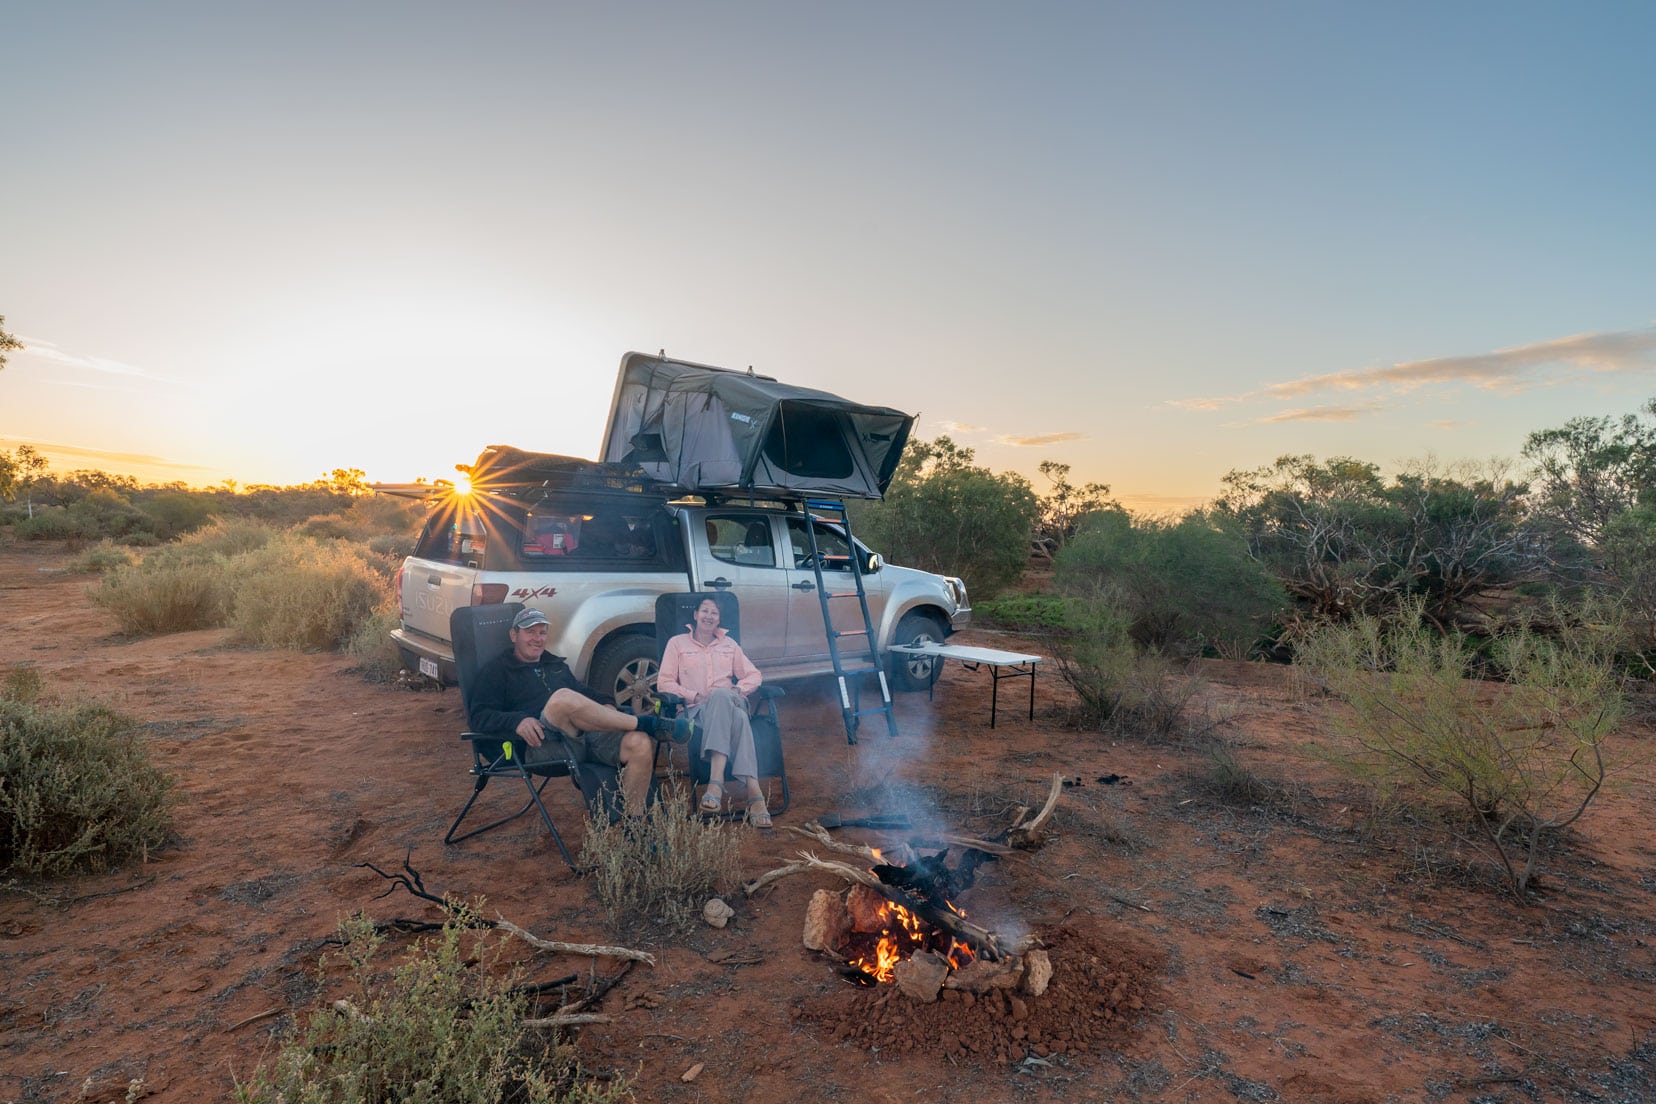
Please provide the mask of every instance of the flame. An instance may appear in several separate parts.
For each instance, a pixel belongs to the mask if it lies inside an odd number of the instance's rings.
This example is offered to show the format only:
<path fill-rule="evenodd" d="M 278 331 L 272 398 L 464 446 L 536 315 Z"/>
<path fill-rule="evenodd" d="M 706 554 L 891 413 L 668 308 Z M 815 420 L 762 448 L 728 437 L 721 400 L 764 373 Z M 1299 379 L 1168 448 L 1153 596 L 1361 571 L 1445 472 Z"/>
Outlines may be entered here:
<path fill-rule="evenodd" d="M 895 965 L 905 957 L 904 944 L 908 944 L 907 954 L 924 948 L 928 938 L 926 925 L 914 912 L 894 903 L 884 902 L 875 915 L 887 925 L 882 927 L 878 941 L 871 953 L 852 959 L 850 965 L 861 970 L 879 982 L 893 982 Z M 947 957 L 953 969 L 973 960 L 974 954 L 969 946 L 952 939 Z"/>

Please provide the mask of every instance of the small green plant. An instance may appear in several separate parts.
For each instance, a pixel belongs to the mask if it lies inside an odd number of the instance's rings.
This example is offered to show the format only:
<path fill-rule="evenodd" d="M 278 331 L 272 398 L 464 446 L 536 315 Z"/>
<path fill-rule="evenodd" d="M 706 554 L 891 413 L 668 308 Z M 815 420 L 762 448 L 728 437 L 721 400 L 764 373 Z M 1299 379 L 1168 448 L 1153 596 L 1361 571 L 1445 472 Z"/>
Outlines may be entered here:
<path fill-rule="evenodd" d="M 544 1038 L 522 1024 L 527 1011 L 523 998 L 511 993 L 511 974 L 498 974 L 484 935 L 471 926 L 469 912 L 458 908 L 436 937 L 416 943 L 399 964 L 383 965 L 384 940 L 367 920 L 357 917 L 339 926 L 353 996 L 311 1012 L 299 1034 L 284 1045 L 270 1066 L 261 1066 L 247 1083 L 234 1086 L 239 1104 L 378 1104 L 603 1104 L 629 1099 L 625 1082 L 601 1083 L 584 1078 L 572 1048 Z"/>
<path fill-rule="evenodd" d="M 715 821 L 706 821 L 691 813 L 689 788 L 669 782 L 660 799 L 644 816 L 612 825 L 604 817 L 590 817 L 579 863 L 589 869 L 593 888 L 614 930 L 652 922 L 681 932 L 691 926 L 708 897 L 738 879 L 744 827 Z"/>
<path fill-rule="evenodd" d="M 1049 631 L 1063 628 L 1068 624 L 1065 599 L 1054 595 L 1037 593 L 1033 594 L 1009 594 L 995 599 L 974 600 L 973 607 L 974 622 L 982 622 L 1021 631 Z"/>
<path fill-rule="evenodd" d="M 151 762 L 147 745 L 133 733 L 133 722 L 108 709 L 95 705 L 58 706 L 42 703 L 39 675 L 27 668 L 15 668 L 7 675 L 0 701 L 0 873 L 29 876 L 54 876 L 83 871 L 100 871 L 161 846 L 170 835 L 174 779 Z"/>
<path fill-rule="evenodd" d="M 1479 648 L 1460 634 L 1441 635 L 1426 625 L 1421 604 L 1413 601 L 1391 618 L 1362 616 L 1345 625 L 1327 626 L 1306 638 L 1296 659 L 1351 708 L 1338 730 L 1351 742 L 1345 765 L 1387 797 L 1410 789 L 1459 806 L 1495 859 L 1511 892 L 1521 899 L 1558 831 L 1579 821 L 1602 790 L 1611 770 L 1606 746 L 1621 725 L 1626 706 L 1612 640 L 1586 625 L 1562 623 L 1556 636 L 1547 638 L 1526 624 L 1499 635 Z M 1475 663 L 1500 680 L 1499 684 L 1470 678 Z"/>

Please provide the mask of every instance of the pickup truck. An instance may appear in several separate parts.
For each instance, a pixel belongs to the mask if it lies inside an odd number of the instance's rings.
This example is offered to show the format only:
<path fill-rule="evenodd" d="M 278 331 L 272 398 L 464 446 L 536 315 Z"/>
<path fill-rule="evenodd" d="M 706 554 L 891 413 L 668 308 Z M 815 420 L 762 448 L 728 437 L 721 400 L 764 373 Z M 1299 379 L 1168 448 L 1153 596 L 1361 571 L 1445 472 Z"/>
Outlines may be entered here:
<path fill-rule="evenodd" d="M 806 527 L 812 525 L 824 575 L 849 574 L 852 555 L 861 567 L 876 644 L 897 690 L 926 689 L 937 676 L 936 659 L 889 655 L 890 645 L 941 641 L 971 619 L 964 581 L 890 564 L 848 535 L 839 524 L 808 514 L 799 503 L 677 496 L 612 477 L 607 465 L 492 446 L 480 463 L 517 473 L 510 482 L 437 495 L 413 555 L 405 560 L 397 580 L 401 625 L 391 633 L 409 668 L 445 682 L 455 681 L 448 615 L 457 606 L 520 601 L 545 611 L 553 628 L 547 649 L 566 658 L 576 675 L 632 710 L 647 708 L 656 673 L 655 604 L 658 594 L 695 590 L 726 589 L 739 598 L 743 648 L 769 680 L 833 673 Z M 836 629 L 862 629 L 861 612 L 853 601 L 832 604 Z M 854 637 L 859 657 L 842 644 L 842 660 L 857 667 L 866 653 Z"/>

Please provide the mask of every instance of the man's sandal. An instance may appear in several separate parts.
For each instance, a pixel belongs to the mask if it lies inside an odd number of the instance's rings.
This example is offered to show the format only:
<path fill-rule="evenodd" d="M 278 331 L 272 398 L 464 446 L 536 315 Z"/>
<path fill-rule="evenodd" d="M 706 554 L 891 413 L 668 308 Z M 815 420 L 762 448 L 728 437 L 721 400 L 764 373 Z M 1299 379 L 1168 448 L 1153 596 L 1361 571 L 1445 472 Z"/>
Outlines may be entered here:
<path fill-rule="evenodd" d="M 700 811 L 704 813 L 719 813 L 723 806 L 723 797 L 722 786 L 717 782 L 708 784 L 700 799 L 699 806 Z"/>
<path fill-rule="evenodd" d="M 761 797 L 751 801 L 747 807 L 746 818 L 748 823 L 757 828 L 768 829 L 772 827 L 772 820 L 765 798 Z"/>

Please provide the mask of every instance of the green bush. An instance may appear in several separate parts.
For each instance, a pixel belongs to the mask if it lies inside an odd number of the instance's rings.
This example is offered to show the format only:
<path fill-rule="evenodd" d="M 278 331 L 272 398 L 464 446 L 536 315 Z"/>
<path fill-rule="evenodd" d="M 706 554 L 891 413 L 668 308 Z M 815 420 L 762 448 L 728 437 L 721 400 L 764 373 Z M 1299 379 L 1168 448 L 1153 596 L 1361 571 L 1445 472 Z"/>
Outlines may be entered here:
<path fill-rule="evenodd" d="M 234 597 L 229 624 L 238 638 L 261 647 L 322 650 L 341 648 L 384 601 L 384 581 L 356 546 L 342 543 L 321 544 L 286 534 L 260 548 L 237 556 L 227 565 Z"/>
<path fill-rule="evenodd" d="M 910 442 L 883 501 L 856 509 L 855 532 L 894 563 L 963 578 L 974 597 L 992 598 L 1019 580 L 1029 557 L 1031 536 L 1041 506 L 1028 481 L 1015 474 L 997 474 L 974 465 L 972 449 L 958 447 L 946 436 L 931 442 Z"/>
<path fill-rule="evenodd" d="M 1081 529 L 1060 551 L 1056 560 L 1056 579 L 1062 593 L 1084 596 L 1107 594 L 1128 621 L 1130 635 L 1141 648 L 1191 655 L 1210 650 L 1223 655 L 1246 656 L 1266 633 L 1273 619 L 1287 604 L 1287 592 L 1250 557 L 1246 541 L 1239 529 L 1198 511 L 1176 521 L 1136 518 L 1118 510 L 1091 514 Z"/>
<path fill-rule="evenodd" d="M 652 922 L 682 932 L 693 925 L 707 899 L 724 886 L 733 885 L 739 876 L 739 858 L 745 827 L 715 821 L 704 821 L 689 810 L 690 793 L 686 787 L 669 785 L 645 817 L 613 825 L 602 819 L 590 818 L 578 864 L 591 870 L 590 881 L 613 929 L 619 929 Z"/>
<path fill-rule="evenodd" d="M 1392 618 L 1360 617 L 1347 624 L 1324 627 L 1303 641 L 1296 661 L 1351 707 L 1337 729 L 1350 743 L 1346 766 L 1382 794 L 1419 792 L 1430 801 L 1459 806 L 1473 827 L 1472 836 L 1489 847 L 1512 894 L 1522 897 L 1558 831 L 1580 820 L 1600 792 L 1611 770 L 1606 747 L 1623 720 L 1626 704 L 1610 641 L 1589 626 L 1564 624 L 1551 640 L 1523 624 L 1478 646 L 1461 634 L 1441 634 L 1426 625 L 1420 602 L 1413 602 Z M 1502 681 L 1496 685 L 1467 677 L 1481 667 Z"/>
<path fill-rule="evenodd" d="M 1022 631 L 1046 631 L 1062 629 L 1067 625 L 1067 608 L 1064 598 L 1047 594 L 1021 594 L 983 600 L 973 599 L 972 603 L 974 624 L 982 623 Z"/>
<path fill-rule="evenodd" d="M 267 522 L 251 517 L 216 518 L 209 524 L 183 537 L 173 545 L 179 556 L 196 561 L 218 557 L 226 558 L 261 548 L 277 537 L 279 531 Z"/>
<path fill-rule="evenodd" d="M 39 679 L 30 680 L 15 671 L 6 679 L 4 696 L 0 696 L 0 873 L 32 876 L 103 870 L 160 846 L 170 835 L 173 779 L 150 762 L 147 745 L 134 735 L 132 721 L 100 706 L 51 706 L 39 703 Z"/>
<path fill-rule="evenodd" d="M 584 1080 L 572 1048 L 544 1039 L 524 1025 L 525 999 L 510 992 L 511 977 L 495 977 L 481 934 L 468 928 L 468 915 L 462 911 L 434 938 L 417 942 L 402 962 L 388 969 L 379 962 L 384 940 L 361 918 L 340 925 L 353 993 L 342 1008 L 333 1004 L 311 1011 L 300 1034 L 283 1046 L 269 1067 L 261 1066 L 248 1083 L 234 1086 L 240 1104 L 454 1104 L 604 1104 L 629 1098 L 624 1081 L 602 1084 Z"/>
<path fill-rule="evenodd" d="M 1130 620 L 1107 594 L 1071 601 L 1067 632 L 1053 638 L 1054 659 L 1060 676 L 1078 696 L 1078 722 L 1088 727 L 1154 739 L 1171 739 L 1192 735 L 1203 726 L 1191 708 L 1200 688 L 1198 681 L 1181 673 L 1178 664 L 1164 654 L 1142 651 L 1130 636 Z"/>
<path fill-rule="evenodd" d="M 20 539 L 31 540 L 85 540 L 94 539 L 99 535 L 94 524 L 86 517 L 74 515 L 65 507 L 37 507 L 33 510 L 33 516 L 17 522 L 13 529 Z"/>

